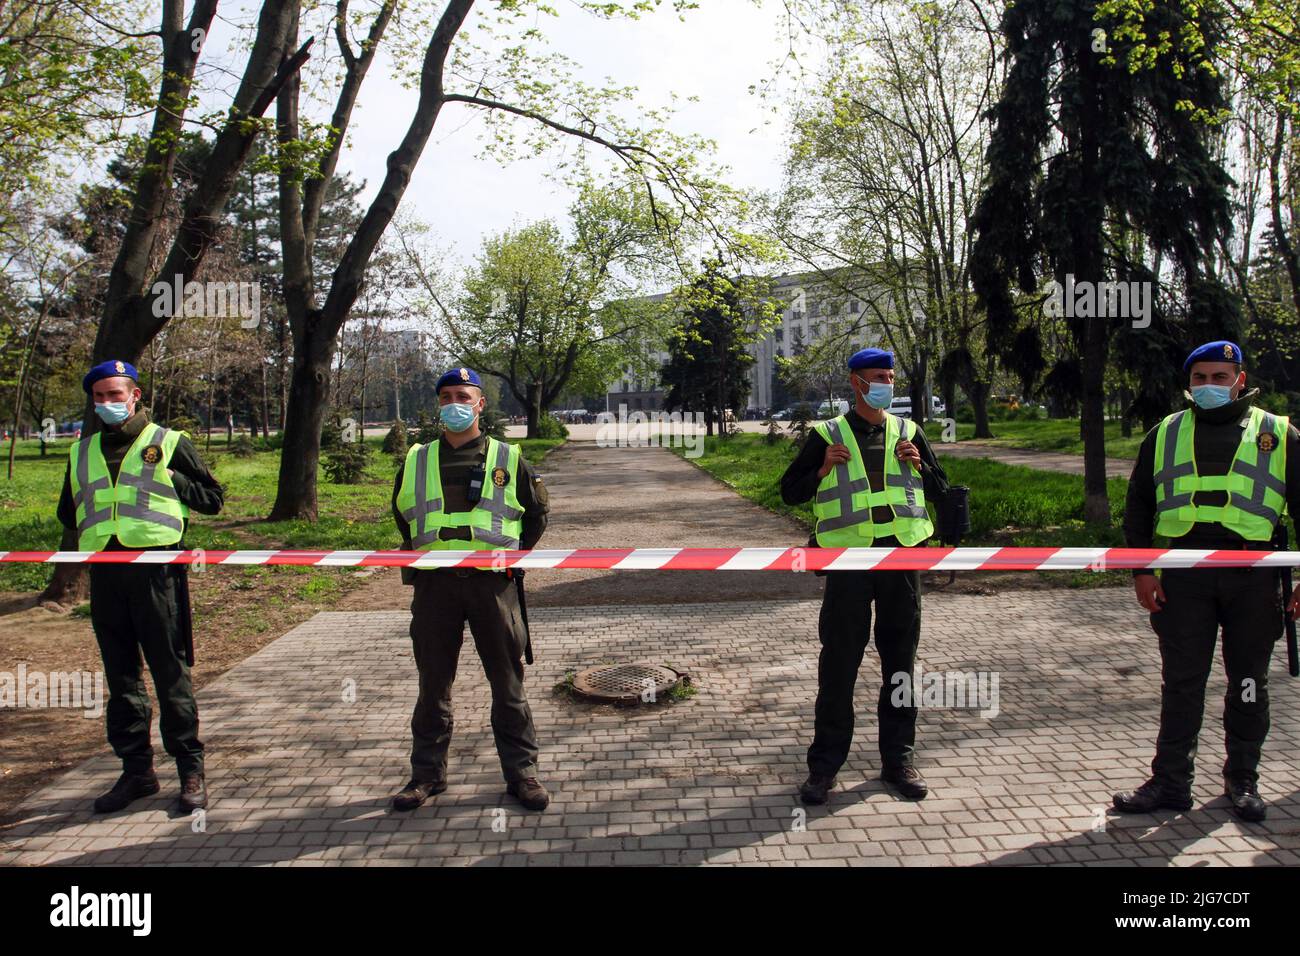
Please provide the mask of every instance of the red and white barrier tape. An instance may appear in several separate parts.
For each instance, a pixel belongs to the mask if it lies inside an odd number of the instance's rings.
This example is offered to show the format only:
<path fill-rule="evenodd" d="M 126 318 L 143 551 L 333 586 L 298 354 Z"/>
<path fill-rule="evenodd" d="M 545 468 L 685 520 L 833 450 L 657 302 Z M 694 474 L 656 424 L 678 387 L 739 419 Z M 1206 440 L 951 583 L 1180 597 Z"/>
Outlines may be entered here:
<path fill-rule="evenodd" d="M 1300 567 L 1300 552 L 1174 549 L 979 547 L 843 548 L 752 548 L 674 548 L 466 551 L 313 551 L 309 550 L 36 552 L 32 551 L 0 551 L 0 563 L 40 563 L 242 565 L 342 567 L 485 568 L 559 569 L 772 571 L 861 570 L 1088 570 L 1223 567 Z"/>

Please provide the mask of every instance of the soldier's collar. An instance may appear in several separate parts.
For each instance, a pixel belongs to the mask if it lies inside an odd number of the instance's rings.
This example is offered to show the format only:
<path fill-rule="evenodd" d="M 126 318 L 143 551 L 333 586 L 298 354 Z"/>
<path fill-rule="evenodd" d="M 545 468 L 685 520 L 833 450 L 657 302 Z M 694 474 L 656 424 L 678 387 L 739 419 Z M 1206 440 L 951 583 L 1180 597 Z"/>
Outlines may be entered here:
<path fill-rule="evenodd" d="M 448 434 L 445 429 L 440 436 L 440 441 L 449 448 L 456 450 L 467 448 L 473 448 L 482 444 L 486 444 L 487 438 L 486 434 L 481 430 L 476 437 L 457 446 L 453 446 L 448 439 Z"/>
<path fill-rule="evenodd" d="M 1208 409 L 1202 408 L 1191 401 L 1190 392 L 1184 392 L 1185 396 L 1191 404 L 1192 411 L 1198 421 L 1208 424 L 1223 424 L 1231 422 L 1243 421 L 1260 393 L 1260 388 L 1251 388 L 1241 394 L 1236 400 L 1217 408 Z"/>
<path fill-rule="evenodd" d="M 142 406 L 138 406 L 135 412 L 117 429 L 108 428 L 104 429 L 106 436 L 111 436 L 117 443 L 134 441 L 140 434 L 149 422 L 149 417 L 147 412 Z"/>
<path fill-rule="evenodd" d="M 854 429 L 871 431 L 885 428 L 886 422 L 884 419 L 880 424 L 874 424 L 861 415 L 856 408 L 849 409 L 848 418 L 850 427 Z"/>

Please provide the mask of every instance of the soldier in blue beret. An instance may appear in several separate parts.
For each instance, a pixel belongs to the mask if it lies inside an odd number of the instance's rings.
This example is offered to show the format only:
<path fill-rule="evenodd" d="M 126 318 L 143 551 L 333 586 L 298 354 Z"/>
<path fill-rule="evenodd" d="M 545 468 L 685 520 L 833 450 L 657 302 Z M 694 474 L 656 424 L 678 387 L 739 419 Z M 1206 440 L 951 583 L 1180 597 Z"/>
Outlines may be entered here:
<path fill-rule="evenodd" d="M 1260 390 L 1248 389 L 1240 346 L 1221 339 L 1193 349 L 1182 366 L 1188 377 L 1188 407 L 1169 415 L 1145 436 L 1130 479 L 1124 521 L 1126 544 L 1134 548 L 1152 548 L 1156 536 L 1169 539 L 1169 547 L 1214 550 L 1271 550 L 1286 507 L 1294 517 L 1300 510 L 1300 435 L 1287 419 L 1254 406 Z M 1143 813 L 1161 809 L 1190 810 L 1195 756 L 1218 630 L 1223 629 L 1223 656 L 1228 684 L 1223 715 L 1227 758 L 1223 768 L 1224 791 L 1236 816 L 1249 822 L 1264 820 L 1266 807 L 1258 791 L 1258 766 L 1269 725 L 1268 670 L 1274 644 L 1283 628 L 1283 602 L 1278 601 L 1278 572 L 1273 569 L 1206 568 L 1135 572 L 1135 594 L 1159 639 L 1162 668 L 1161 715 L 1151 778 L 1135 790 L 1114 794 L 1113 803 L 1120 812 Z M 1288 612 L 1295 613 L 1300 598 L 1300 588 L 1283 598 Z"/>
<path fill-rule="evenodd" d="M 150 738 L 151 702 L 143 677 L 141 657 L 148 665 L 159 701 L 161 737 L 166 751 L 176 762 L 180 783 L 179 808 L 188 813 L 207 806 L 203 745 L 198 736 L 197 708 L 191 682 L 193 647 L 187 567 L 161 564 L 90 564 L 89 568 L 91 620 L 102 657 L 109 695 L 106 713 L 107 738 L 124 769 L 113 788 L 93 802 L 96 813 L 113 812 L 160 790 Z M 97 364 L 83 377 L 83 388 L 93 401 L 100 428 L 87 421 L 81 439 L 72 447 L 57 514 L 66 530 L 62 548 L 82 551 L 184 549 L 182 541 L 190 510 L 217 515 L 223 504 L 223 492 L 185 433 L 153 423 L 142 406 L 137 371 L 131 363 L 115 359 Z"/>
<path fill-rule="evenodd" d="M 923 545 L 934 531 L 924 502 L 947 494 L 947 479 L 921 429 L 913 421 L 889 413 L 894 391 L 894 355 L 885 349 L 865 348 L 848 359 L 849 383 L 856 403 L 846 414 L 816 424 L 781 480 L 782 499 L 792 506 L 814 498 L 815 544 L 825 547 L 890 547 Z M 883 678 L 877 706 L 881 778 L 907 799 L 923 799 L 929 789 L 914 763 L 916 708 L 911 692 L 921 619 L 919 571 L 827 571 L 819 628 L 821 643 L 813 740 L 807 756 L 809 775 L 799 790 L 804 803 L 825 804 L 851 748 L 854 724 L 854 689 L 866 646 L 870 641 L 873 602 L 875 610 L 875 637 Z M 905 674 L 907 695 L 897 702 L 894 697 Z"/>
<path fill-rule="evenodd" d="M 539 746 L 524 688 L 523 656 L 531 663 L 520 570 L 502 569 L 403 569 L 403 582 L 413 585 L 411 633 L 420 689 L 412 719 L 411 781 L 392 799 L 395 810 L 411 811 L 447 788 L 447 759 L 453 724 L 451 691 L 467 621 L 492 691 L 491 724 L 507 791 L 527 809 L 541 812 L 549 803 L 549 795 L 537 777 Z M 436 384 L 444 433 L 433 443 L 412 445 L 395 479 L 392 509 L 406 551 L 532 549 L 546 527 L 548 497 L 541 479 L 513 445 L 484 434 L 479 421 L 486 403 L 478 373 L 462 366 L 442 374 Z"/>

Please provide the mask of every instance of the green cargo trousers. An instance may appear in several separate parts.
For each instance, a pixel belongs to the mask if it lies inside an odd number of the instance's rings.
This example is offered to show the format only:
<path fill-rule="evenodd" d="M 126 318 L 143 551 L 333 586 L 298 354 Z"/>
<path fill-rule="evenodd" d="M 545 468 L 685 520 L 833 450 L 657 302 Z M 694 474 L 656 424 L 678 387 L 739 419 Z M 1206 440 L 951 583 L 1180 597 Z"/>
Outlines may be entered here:
<path fill-rule="evenodd" d="M 1223 775 L 1257 781 L 1262 748 L 1270 726 L 1268 672 L 1273 647 L 1284 630 L 1277 571 L 1269 568 L 1166 569 L 1161 576 L 1167 604 L 1149 619 L 1158 637 L 1162 668 L 1160 727 L 1152 769 L 1154 775 L 1181 789 L 1190 789 L 1194 776 L 1194 763 L 1216 643 L 1222 627 L 1222 653 L 1227 679 L 1223 713 L 1226 757 Z"/>
<path fill-rule="evenodd" d="M 445 782 L 448 750 L 453 728 L 451 693 L 467 621 L 492 692 L 491 725 L 504 777 L 508 783 L 537 775 L 538 746 L 532 716 L 524 691 L 524 666 L 522 659 L 526 638 L 514 580 L 501 572 L 473 569 L 436 569 L 415 572 L 410 632 L 419 679 L 419 694 L 412 719 L 412 775 L 416 780 Z"/>
<path fill-rule="evenodd" d="M 147 663 L 159 702 L 161 735 L 166 752 L 175 759 L 180 776 L 203 772 L 204 747 L 198 736 L 199 723 L 188 661 L 191 623 L 186 569 L 164 565 L 93 565 L 89 567 L 91 619 L 101 653 L 109 695 L 106 711 L 107 739 L 127 772 L 142 773 L 153 766 L 153 749 L 150 738 L 152 711 L 148 690 L 143 679 L 143 663 Z"/>

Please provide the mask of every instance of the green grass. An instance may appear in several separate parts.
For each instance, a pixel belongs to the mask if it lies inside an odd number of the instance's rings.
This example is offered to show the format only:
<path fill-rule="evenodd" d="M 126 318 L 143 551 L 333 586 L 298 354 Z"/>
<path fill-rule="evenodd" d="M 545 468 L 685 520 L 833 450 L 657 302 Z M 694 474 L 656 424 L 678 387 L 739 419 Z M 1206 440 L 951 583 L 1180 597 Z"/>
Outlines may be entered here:
<path fill-rule="evenodd" d="M 1082 455 L 1083 451 L 1079 419 L 1025 419 L 989 422 L 993 439 L 978 439 L 1000 447 L 1030 449 Z M 1106 456 L 1114 458 L 1135 459 L 1145 433 L 1140 426 L 1134 428 L 1131 437 L 1123 438 L 1119 421 L 1106 421 L 1105 426 Z M 941 422 L 931 421 L 924 424 L 926 434 L 936 446 L 940 443 L 943 427 Z M 974 439 L 974 424 L 958 423 L 956 427 L 956 437 L 959 442 Z"/>
<path fill-rule="evenodd" d="M 1125 479 L 1109 479 L 1108 489 L 1112 515 L 1111 527 L 1100 529 L 1088 527 L 1083 520 L 1083 477 L 1002 464 L 991 460 L 938 456 L 951 484 L 970 486 L 971 531 L 962 546 L 1111 547 L 1124 544 L 1120 525 L 1127 486 Z M 759 434 L 743 434 L 724 439 L 715 436 L 705 439 L 705 454 L 698 459 L 688 459 L 747 498 L 772 511 L 795 518 L 811 531 L 814 524 L 811 502 L 791 507 L 782 501 L 779 488 L 781 476 L 794 457 L 788 440 L 768 445 Z M 1070 584 L 1092 586 L 1120 581 L 1127 572 L 1081 572 L 1068 580 Z M 674 448 L 675 453 L 685 457 L 685 448 Z"/>
<path fill-rule="evenodd" d="M 260 451 L 245 459 L 226 452 L 225 438 L 214 439 L 209 454 L 200 438 L 196 443 L 226 491 L 225 507 L 219 516 L 192 515 L 185 542 L 193 548 L 220 550 L 271 548 L 368 550 L 401 547 L 389 507 L 397 463 L 380 450 L 381 438 L 367 439 L 373 450 L 363 483 L 337 486 L 328 482 L 322 470 L 318 475 L 318 521 L 262 521 L 274 503 L 279 463 L 279 451 Z M 66 465 L 69 440 L 63 440 L 42 459 L 38 442 L 19 442 L 13 481 L 0 478 L 0 550 L 57 550 L 62 530 L 55 513 Z M 0 590 L 31 591 L 43 588 L 51 573 L 49 566 L 36 564 L 0 565 Z M 559 439 L 517 440 L 526 459 L 535 464 L 564 442 Z M 334 585 L 305 583 L 304 598 L 328 592 Z M 313 573 L 311 569 L 297 568 L 297 572 Z"/>

